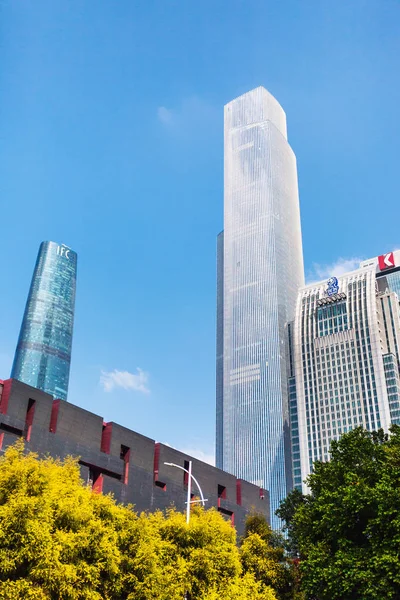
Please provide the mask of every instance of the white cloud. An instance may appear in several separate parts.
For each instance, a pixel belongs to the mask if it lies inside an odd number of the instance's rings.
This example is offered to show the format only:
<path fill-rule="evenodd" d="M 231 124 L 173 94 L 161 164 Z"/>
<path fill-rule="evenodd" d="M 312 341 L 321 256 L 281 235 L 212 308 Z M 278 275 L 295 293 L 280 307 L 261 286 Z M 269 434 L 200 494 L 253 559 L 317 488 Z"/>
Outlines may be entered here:
<path fill-rule="evenodd" d="M 120 371 L 116 369 L 110 372 L 102 371 L 100 378 L 100 384 L 102 385 L 105 392 L 110 392 L 115 388 L 119 387 L 128 390 L 132 390 L 147 394 L 151 392 L 150 391 L 147 385 L 148 383 L 149 375 L 141 369 L 137 367 L 137 372 L 136 374 L 125 371 Z"/>
<path fill-rule="evenodd" d="M 209 464 L 215 466 L 215 457 L 214 453 L 205 452 L 200 449 L 187 448 L 180 450 L 180 451 L 192 457 Z"/>
<path fill-rule="evenodd" d="M 172 108 L 168 108 L 160 105 L 157 109 L 157 116 L 162 125 L 182 134 L 190 135 L 190 138 L 194 132 L 198 135 L 204 131 L 208 132 L 215 129 L 220 120 L 220 111 L 198 96 L 194 95 L 186 98 L 183 98 L 179 105 Z"/>
<path fill-rule="evenodd" d="M 312 271 L 307 278 L 309 283 L 326 279 L 332 276 L 336 276 L 338 277 L 346 273 L 358 268 L 360 263 L 363 259 L 359 257 L 355 257 L 351 258 L 340 258 L 333 263 L 325 265 L 314 263 L 313 266 Z"/>
<path fill-rule="evenodd" d="M 157 110 L 158 119 L 165 125 L 169 125 L 172 124 L 173 120 L 173 111 L 163 106 L 159 106 Z"/>
<path fill-rule="evenodd" d="M 196 458 L 199 460 L 209 464 L 215 467 L 215 454 L 210 452 L 206 452 L 200 449 L 188 448 L 179 449 L 166 442 L 161 442 L 166 446 L 183 453 L 191 457 Z"/>

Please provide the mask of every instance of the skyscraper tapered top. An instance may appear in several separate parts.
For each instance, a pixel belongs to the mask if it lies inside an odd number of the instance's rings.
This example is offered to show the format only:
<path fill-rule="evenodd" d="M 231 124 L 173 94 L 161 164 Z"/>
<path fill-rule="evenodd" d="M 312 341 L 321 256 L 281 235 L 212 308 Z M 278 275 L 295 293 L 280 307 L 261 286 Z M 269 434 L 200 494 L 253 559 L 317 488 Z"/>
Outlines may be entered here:
<path fill-rule="evenodd" d="M 229 126 L 233 129 L 256 124 L 263 122 L 271 122 L 287 140 L 287 134 L 286 115 L 283 109 L 279 103 L 264 87 L 261 86 L 242 95 L 228 103 L 225 107 L 225 114 L 226 126 L 229 119 L 230 121 Z"/>
<path fill-rule="evenodd" d="M 224 232 L 218 237 L 217 314 L 217 466 L 268 489 L 270 493 L 272 524 L 278 526 L 274 513 L 292 483 L 288 413 L 288 379 L 287 324 L 294 316 L 298 288 L 304 283 L 302 246 L 297 177 L 296 158 L 287 140 L 286 115 L 277 100 L 263 87 L 259 87 L 226 104 L 224 114 Z"/>
<path fill-rule="evenodd" d="M 56 398 L 66 400 L 68 391 L 75 303 L 77 263 L 77 254 L 67 246 L 53 242 L 41 242 L 22 323 L 12 370 L 11 377 L 51 394 Z"/>

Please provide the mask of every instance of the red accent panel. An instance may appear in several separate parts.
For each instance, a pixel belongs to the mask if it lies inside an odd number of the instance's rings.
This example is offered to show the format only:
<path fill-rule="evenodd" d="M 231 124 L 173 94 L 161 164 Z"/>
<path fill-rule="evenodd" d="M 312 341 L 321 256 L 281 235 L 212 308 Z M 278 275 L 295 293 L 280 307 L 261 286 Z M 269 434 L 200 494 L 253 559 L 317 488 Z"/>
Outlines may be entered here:
<path fill-rule="evenodd" d="M 101 451 L 105 453 L 110 454 L 111 443 L 112 429 L 112 424 L 110 423 L 104 423 L 103 426 L 102 436 L 101 443 Z"/>
<path fill-rule="evenodd" d="M 155 443 L 154 454 L 154 482 L 158 482 L 159 468 L 160 446 L 160 443 Z"/>
<path fill-rule="evenodd" d="M 160 443 L 156 442 L 158 443 L 155 443 L 154 454 L 154 481 L 155 485 L 164 491 L 166 491 L 166 483 L 163 482 L 159 480 L 159 471 L 160 449 Z"/>
<path fill-rule="evenodd" d="M 58 416 L 60 404 L 61 400 L 53 400 L 50 421 L 49 431 L 53 433 L 56 433 L 57 427 Z"/>
<path fill-rule="evenodd" d="M 233 527 L 235 524 L 235 517 L 234 512 L 232 512 L 231 517 L 231 523 Z"/>
<path fill-rule="evenodd" d="M 2 448 L 4 437 L 4 433 L 0 433 L 0 451 Z"/>
<path fill-rule="evenodd" d="M 34 416 L 36 401 L 32 399 L 29 399 L 25 423 L 25 433 L 26 431 L 25 438 L 28 443 L 30 440 L 32 427 Z"/>
<path fill-rule="evenodd" d="M 123 484 L 127 485 L 128 484 L 129 470 L 130 452 L 130 449 L 128 449 L 124 456 L 124 461 L 123 480 Z"/>
<path fill-rule="evenodd" d="M 236 482 L 236 501 L 237 505 L 241 506 L 242 504 L 242 487 L 241 483 L 242 483 L 240 479 L 239 478 Z"/>
<path fill-rule="evenodd" d="M 393 268 L 395 265 L 394 255 L 393 252 L 392 252 L 384 254 L 378 257 L 379 267 L 381 271 L 389 268 Z"/>
<path fill-rule="evenodd" d="M 261 500 L 264 500 L 265 496 L 265 492 L 263 488 L 260 488 L 259 491 L 259 496 Z"/>
<path fill-rule="evenodd" d="M 185 470 L 184 472 L 183 476 L 183 480 L 184 486 L 186 486 L 188 485 L 189 475 Z M 189 461 L 184 460 L 184 468 L 188 470 L 189 470 Z"/>
<path fill-rule="evenodd" d="M 5 414 L 7 414 L 9 398 L 11 390 L 13 380 L 11 379 L 7 379 L 9 380 L 4 381 L 2 395 L 0 401 L 0 413 Z"/>
<path fill-rule="evenodd" d="M 127 485 L 128 484 L 129 476 L 129 462 L 125 462 L 124 466 L 123 475 L 123 484 Z"/>
<path fill-rule="evenodd" d="M 103 474 L 101 473 L 100 472 L 93 483 L 93 487 L 92 488 L 94 492 L 98 493 L 102 493 L 103 487 Z"/>

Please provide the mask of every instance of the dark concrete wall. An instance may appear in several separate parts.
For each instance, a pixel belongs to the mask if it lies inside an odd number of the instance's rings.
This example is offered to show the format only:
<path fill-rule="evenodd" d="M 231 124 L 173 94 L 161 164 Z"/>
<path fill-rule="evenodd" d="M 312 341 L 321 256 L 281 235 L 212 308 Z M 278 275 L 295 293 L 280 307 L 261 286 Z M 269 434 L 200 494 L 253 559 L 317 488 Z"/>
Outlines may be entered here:
<path fill-rule="evenodd" d="M 164 464 L 166 462 L 174 463 L 183 467 L 191 459 L 193 474 L 201 486 L 208 507 L 215 506 L 228 519 L 234 523 L 240 536 L 243 532 L 245 516 L 251 510 L 261 511 L 270 521 L 268 492 L 199 460 L 114 423 L 104 423 L 101 417 L 64 401 L 55 400 L 48 394 L 15 380 L 8 380 L 0 384 L 0 452 L 21 437 L 25 437 L 27 450 L 62 458 L 71 455 L 79 458 L 82 478 L 96 489 L 100 489 L 105 493 L 112 492 L 118 501 L 133 504 L 137 511 L 164 509 L 172 505 L 184 512 L 187 490 L 184 471 Z M 193 486 L 192 493 L 198 498 L 198 490 Z"/>

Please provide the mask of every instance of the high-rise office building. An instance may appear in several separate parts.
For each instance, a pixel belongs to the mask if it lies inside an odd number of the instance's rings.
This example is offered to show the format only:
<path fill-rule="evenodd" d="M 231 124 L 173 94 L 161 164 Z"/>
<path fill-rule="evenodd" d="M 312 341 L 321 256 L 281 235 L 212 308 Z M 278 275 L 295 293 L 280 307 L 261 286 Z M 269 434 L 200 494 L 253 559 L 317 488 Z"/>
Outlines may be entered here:
<path fill-rule="evenodd" d="M 306 490 L 304 480 L 312 470 L 314 460 L 329 461 L 330 440 L 337 439 L 344 433 L 358 426 L 371 430 L 383 428 L 387 431 L 391 423 L 400 424 L 400 306 L 400 250 L 361 263 L 360 268 L 339 277 L 332 277 L 327 281 L 307 285 L 299 291 L 294 323 L 289 326 L 289 342 L 291 349 L 291 376 L 289 381 L 294 483 L 297 488 Z"/>
<path fill-rule="evenodd" d="M 226 104 L 224 112 L 224 231 L 218 237 L 217 256 L 217 421 L 216 454 L 217 466 L 269 490 L 273 527 L 280 525 L 274 513 L 291 486 L 292 478 L 291 470 L 287 380 L 288 358 L 286 327 L 288 320 L 293 320 L 298 290 L 304 283 L 302 248 L 296 158 L 287 140 L 286 115 L 279 103 L 265 88 L 259 87 Z"/>
<path fill-rule="evenodd" d="M 51 394 L 56 398 L 66 400 L 68 389 L 74 316 L 77 265 L 77 254 L 65 245 L 52 242 L 43 242 L 40 247 L 33 275 L 20 333 L 12 370 L 11 377 Z"/>

